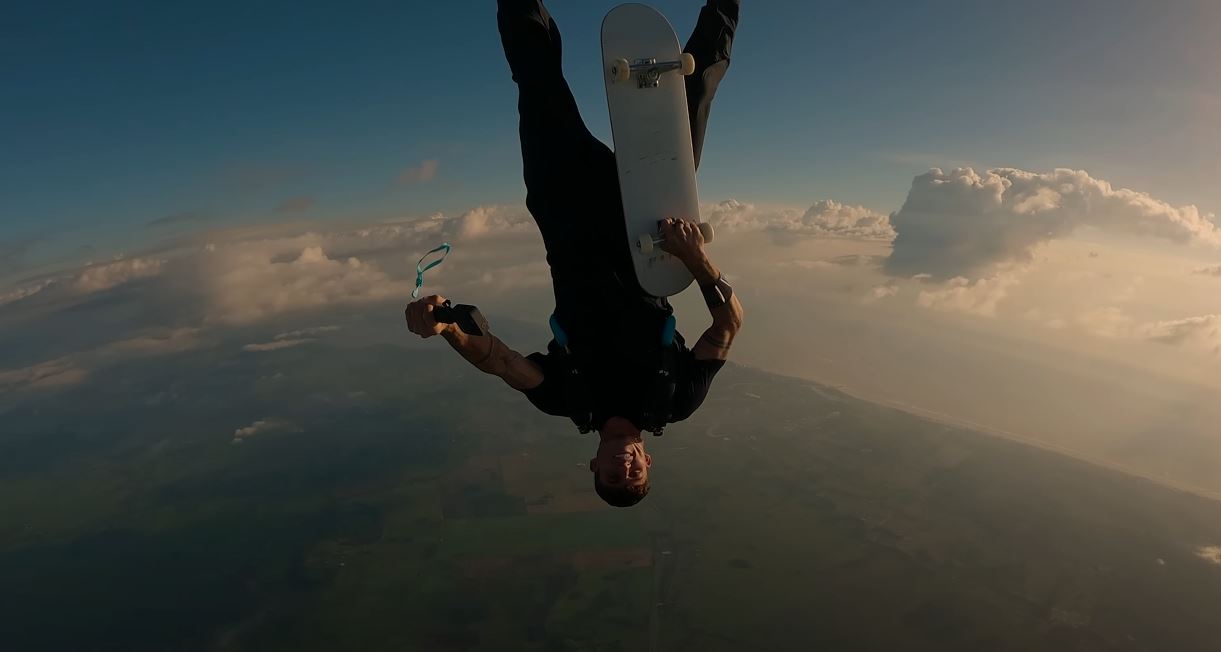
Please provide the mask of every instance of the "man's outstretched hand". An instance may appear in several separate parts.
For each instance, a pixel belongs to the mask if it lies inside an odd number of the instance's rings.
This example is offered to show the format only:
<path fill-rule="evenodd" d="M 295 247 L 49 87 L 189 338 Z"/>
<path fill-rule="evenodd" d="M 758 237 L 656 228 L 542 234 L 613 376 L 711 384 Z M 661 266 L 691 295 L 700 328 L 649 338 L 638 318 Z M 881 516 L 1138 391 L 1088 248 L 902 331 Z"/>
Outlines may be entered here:
<path fill-rule="evenodd" d="M 430 295 L 410 303 L 405 311 L 406 320 L 410 331 L 424 338 L 428 338 L 443 333 L 454 325 L 437 322 L 433 314 L 435 308 L 444 304 L 446 298 L 439 295 Z"/>
<path fill-rule="evenodd" d="M 696 223 L 679 218 L 667 218 L 659 223 L 660 234 L 664 239 L 660 246 L 662 250 L 676 257 L 687 265 L 699 260 L 703 254 L 704 238 Z"/>

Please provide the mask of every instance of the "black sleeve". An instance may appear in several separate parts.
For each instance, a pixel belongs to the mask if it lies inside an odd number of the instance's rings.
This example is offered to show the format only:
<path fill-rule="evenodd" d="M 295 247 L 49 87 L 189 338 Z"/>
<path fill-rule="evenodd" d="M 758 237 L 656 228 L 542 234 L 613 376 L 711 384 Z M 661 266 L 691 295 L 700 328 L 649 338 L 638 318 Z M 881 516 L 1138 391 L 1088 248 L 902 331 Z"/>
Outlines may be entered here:
<path fill-rule="evenodd" d="M 523 391 L 528 400 L 537 408 L 544 413 L 555 416 L 568 416 L 565 394 L 561 380 L 564 376 L 557 367 L 556 356 L 552 353 L 533 352 L 526 357 L 540 366 L 543 371 L 544 379 L 541 384 L 531 389 Z"/>
<path fill-rule="evenodd" d="M 695 358 L 692 350 L 685 350 L 680 353 L 678 363 L 677 384 L 675 390 L 672 415 L 670 421 L 675 422 L 686 419 L 698 409 L 705 399 L 715 374 L 725 365 L 725 360 L 700 360 Z"/>

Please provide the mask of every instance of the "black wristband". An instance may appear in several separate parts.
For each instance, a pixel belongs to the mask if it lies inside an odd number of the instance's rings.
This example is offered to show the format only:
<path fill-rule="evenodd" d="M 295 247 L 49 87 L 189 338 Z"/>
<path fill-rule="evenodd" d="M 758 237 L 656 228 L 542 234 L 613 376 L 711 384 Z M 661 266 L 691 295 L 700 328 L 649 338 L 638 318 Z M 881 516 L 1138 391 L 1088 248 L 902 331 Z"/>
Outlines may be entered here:
<path fill-rule="evenodd" d="M 706 304 L 709 310 L 714 310 L 726 304 L 733 295 L 732 287 L 725 280 L 722 274 L 714 282 L 709 284 L 700 286 Z"/>

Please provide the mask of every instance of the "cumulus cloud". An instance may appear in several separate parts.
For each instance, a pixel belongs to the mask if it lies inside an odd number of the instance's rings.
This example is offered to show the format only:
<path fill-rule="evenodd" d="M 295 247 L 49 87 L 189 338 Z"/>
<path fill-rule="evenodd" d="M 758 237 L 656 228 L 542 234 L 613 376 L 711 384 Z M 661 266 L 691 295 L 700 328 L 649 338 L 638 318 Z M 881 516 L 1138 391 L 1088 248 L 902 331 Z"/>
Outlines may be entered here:
<path fill-rule="evenodd" d="M 399 175 L 397 179 L 399 184 L 406 185 L 429 182 L 436 178 L 439 168 L 439 161 L 435 159 L 423 160 L 419 165 L 404 169 Z"/>
<path fill-rule="evenodd" d="M 89 266 L 80 271 L 72 283 L 74 289 L 83 293 L 97 292 L 113 288 L 133 280 L 152 277 L 160 274 L 165 261 L 157 259 L 143 258 L 120 259 L 113 262 Z"/>
<path fill-rule="evenodd" d="M 1113 188 L 1108 182 L 1091 177 L 1083 171 L 1060 169 L 1044 174 L 1006 168 L 989 170 L 981 174 L 970 168 L 960 168 L 947 173 L 935 168 L 915 178 L 904 205 L 889 218 L 897 234 L 885 269 L 896 277 L 928 272 L 941 277 L 971 276 L 996 263 L 1031 260 L 1031 250 L 1042 242 L 1063 237 L 1086 225 L 1119 232 L 1156 237 L 1176 242 L 1221 246 L 1221 232 L 1208 215 L 1191 205 L 1176 207 L 1140 192 Z"/>
<path fill-rule="evenodd" d="M 404 296 L 411 291 L 406 282 L 393 279 L 375 266 L 356 257 L 331 258 L 320 245 L 306 246 L 295 252 L 283 250 L 292 243 L 254 241 L 216 248 L 202 256 L 197 273 L 211 307 L 209 318 L 225 323 L 236 324 L 253 322 L 276 314 L 335 305 L 354 304 Z"/>
<path fill-rule="evenodd" d="M 90 264 L 74 272 L 42 278 L 0 294 L 0 306 L 36 297 L 62 298 L 84 295 L 109 290 L 135 280 L 151 278 L 161 274 L 166 261 L 152 258 L 117 259 L 108 263 Z"/>
<path fill-rule="evenodd" d="M 301 432 L 300 428 L 289 422 L 280 419 L 266 418 L 254 422 L 248 426 L 237 428 L 234 432 L 234 441 L 237 442 L 256 436 L 272 432 Z"/>
<path fill-rule="evenodd" d="M 500 206 L 480 206 L 463 214 L 457 219 L 456 236 L 465 239 L 479 238 L 492 234 L 519 233 L 525 233 L 537 228 L 529 214 L 523 210 L 513 210 Z"/>
<path fill-rule="evenodd" d="M 899 293 L 899 285 L 893 281 L 886 283 L 875 285 L 863 299 L 864 303 L 871 303 L 895 296 Z"/>
<path fill-rule="evenodd" d="M 1184 346 L 1202 349 L 1221 356 L 1221 315 L 1215 314 L 1204 315 L 1175 320 L 1161 321 L 1145 324 L 1139 328 L 1138 333 L 1146 339 L 1165 344 Z"/>
<path fill-rule="evenodd" d="M 886 216 L 860 206 L 845 205 L 831 200 L 818 201 L 804 212 L 787 208 L 775 209 L 761 209 L 752 204 L 730 199 L 725 201 L 702 208 L 704 219 L 712 224 L 715 228 L 729 233 L 761 231 L 779 235 L 783 234 L 812 237 L 829 237 L 887 241 L 895 236 Z"/>
<path fill-rule="evenodd" d="M 293 232 L 299 226 L 259 225 L 208 234 L 208 241 L 196 241 L 196 247 L 165 259 L 148 257 L 116 260 L 49 277 L 0 292 L 0 306 L 37 298 L 43 302 L 77 298 L 85 294 L 107 290 L 138 279 L 161 278 L 154 290 L 192 303 L 183 315 L 198 309 L 205 323 L 245 324 L 284 313 L 334 306 L 353 305 L 409 296 L 414 278 L 397 266 L 445 240 L 459 246 L 466 243 L 504 244 L 503 238 L 521 236 L 520 243 L 536 247 L 536 227 L 523 206 L 482 205 L 456 216 L 437 214 L 421 219 L 318 232 Z M 486 257 L 480 263 L 456 268 L 448 266 L 430 272 L 430 284 L 446 278 L 506 290 L 516 284 L 533 288 L 549 281 L 541 249 L 535 262 L 524 265 L 503 256 Z"/>
<path fill-rule="evenodd" d="M 935 310 L 959 312 L 994 318 L 998 304 L 1008 295 L 1009 289 L 1019 283 L 1017 274 L 1012 271 L 995 276 L 972 281 L 964 277 L 955 277 L 938 289 L 920 291 L 917 300 L 919 306 Z"/>
<path fill-rule="evenodd" d="M 1197 556 L 1211 563 L 1221 565 L 1221 546 L 1209 545 L 1211 546 L 1201 546 L 1196 551 Z"/>

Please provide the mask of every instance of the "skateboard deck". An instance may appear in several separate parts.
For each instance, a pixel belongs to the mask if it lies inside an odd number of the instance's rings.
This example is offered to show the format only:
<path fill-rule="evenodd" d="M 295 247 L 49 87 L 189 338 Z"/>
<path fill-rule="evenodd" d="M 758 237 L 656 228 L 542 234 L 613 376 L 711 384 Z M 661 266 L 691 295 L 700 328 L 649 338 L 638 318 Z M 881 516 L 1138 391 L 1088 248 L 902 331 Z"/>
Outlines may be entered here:
<path fill-rule="evenodd" d="M 650 6 L 634 3 L 617 6 L 604 17 L 601 34 L 605 82 L 628 240 L 638 282 L 643 290 L 656 297 L 676 295 L 689 286 L 693 278 L 682 262 L 659 248 L 658 221 L 671 216 L 699 222 L 699 204 L 684 75 L 694 70 L 694 60 L 682 52 L 677 36 L 666 18 Z M 700 225 L 706 240 L 712 240 L 710 225 Z"/>

